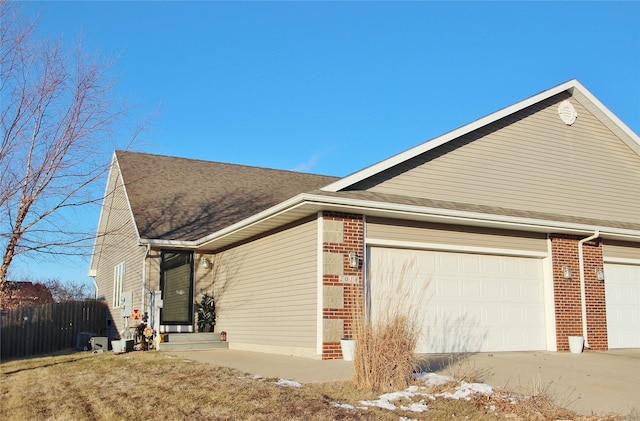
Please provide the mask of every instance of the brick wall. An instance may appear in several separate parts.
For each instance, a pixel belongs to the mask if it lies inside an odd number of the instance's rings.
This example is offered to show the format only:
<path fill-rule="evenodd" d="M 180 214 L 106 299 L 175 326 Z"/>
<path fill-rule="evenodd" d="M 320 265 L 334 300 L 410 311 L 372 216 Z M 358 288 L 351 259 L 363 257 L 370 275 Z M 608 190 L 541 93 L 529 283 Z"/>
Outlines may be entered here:
<path fill-rule="evenodd" d="M 569 351 L 568 336 L 583 336 L 578 244 L 580 237 L 560 235 L 551 235 L 552 246 L 553 278 L 555 306 L 557 346 L 557 351 Z M 590 350 L 608 350 L 607 333 L 605 291 L 604 282 L 596 280 L 596 269 L 603 269 L 602 244 L 599 238 L 583 244 L 584 269 L 585 273 L 585 290 L 587 313 L 587 333 Z M 571 271 L 571 278 L 564 278 L 563 267 L 568 267 Z"/>
<path fill-rule="evenodd" d="M 339 337 L 351 337 L 353 333 L 353 318 L 356 311 L 362 311 L 363 295 L 363 270 L 362 266 L 364 245 L 364 223 L 362 215 L 325 212 L 322 217 L 325 228 L 323 235 L 323 254 L 325 261 L 323 276 L 323 286 L 325 290 L 325 295 L 323 307 L 323 323 L 325 331 L 323 342 L 322 359 L 328 359 L 342 358 Z M 356 268 L 350 268 L 349 263 L 349 252 L 356 252 L 360 260 L 360 265 Z M 326 260 L 333 260 L 337 263 L 331 268 L 327 268 Z"/>

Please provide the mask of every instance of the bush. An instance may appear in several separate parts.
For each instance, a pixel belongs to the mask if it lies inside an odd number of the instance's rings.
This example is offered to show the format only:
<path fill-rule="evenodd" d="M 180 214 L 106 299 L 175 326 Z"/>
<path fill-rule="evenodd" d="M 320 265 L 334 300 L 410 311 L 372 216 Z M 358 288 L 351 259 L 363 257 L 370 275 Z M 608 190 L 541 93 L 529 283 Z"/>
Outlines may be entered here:
<path fill-rule="evenodd" d="M 355 381 L 357 387 L 378 392 L 385 392 L 407 388 L 418 363 L 413 355 L 417 343 L 418 331 L 416 324 L 407 316 L 395 315 L 389 319 L 374 324 L 366 323 L 357 323 L 355 332 L 356 348 L 354 361 Z"/>
<path fill-rule="evenodd" d="M 416 371 L 418 364 L 414 354 L 420 334 L 419 314 L 418 309 L 406 306 L 408 296 L 417 293 L 424 297 L 424 290 L 416 292 L 413 287 L 417 284 L 406 277 L 414 263 L 408 263 L 403 265 L 397 276 L 381 282 L 392 282 L 394 294 L 388 297 L 381 297 L 380 302 L 386 303 L 384 307 L 379 308 L 380 312 L 371 320 L 367 320 L 362 305 L 354 307 L 354 336 L 356 340 L 356 347 L 354 359 L 354 381 L 358 388 L 379 392 L 386 392 L 406 388 L 412 380 L 412 375 Z"/>
<path fill-rule="evenodd" d="M 207 326 L 212 332 L 216 321 L 215 304 L 213 295 L 206 293 L 202 296 L 198 312 L 198 327 L 201 332 L 204 332 Z"/>

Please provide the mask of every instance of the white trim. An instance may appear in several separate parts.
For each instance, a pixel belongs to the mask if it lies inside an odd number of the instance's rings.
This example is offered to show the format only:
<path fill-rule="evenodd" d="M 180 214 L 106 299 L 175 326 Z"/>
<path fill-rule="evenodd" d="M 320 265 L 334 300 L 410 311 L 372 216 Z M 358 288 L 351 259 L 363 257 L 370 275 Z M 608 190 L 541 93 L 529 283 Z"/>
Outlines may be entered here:
<path fill-rule="evenodd" d="M 118 167 L 118 179 L 121 183 L 123 191 L 126 201 L 129 212 L 129 216 L 133 224 L 134 229 L 137 237 L 138 242 L 140 245 L 140 235 L 135 218 L 131 205 L 122 173 L 121 168 L 120 170 L 119 162 L 116 154 L 116 163 Z M 115 194 L 115 188 L 114 191 Z"/>
<path fill-rule="evenodd" d="M 603 257 L 603 262 L 606 263 L 619 264 L 636 265 L 640 265 L 640 259 L 627 258 L 609 257 L 605 257 L 607 256 Z"/>
<path fill-rule="evenodd" d="M 316 248 L 317 246 L 317 269 L 316 279 L 317 285 L 317 316 L 316 351 L 318 355 L 322 356 L 323 350 L 324 331 L 323 306 L 324 305 L 323 266 L 324 220 L 322 211 L 317 213 L 317 232 L 318 234 Z"/>
<path fill-rule="evenodd" d="M 460 245 L 453 245 L 437 243 L 430 243 L 406 241 L 379 239 L 365 239 L 366 247 L 384 247 L 410 249 L 423 250 L 428 250 L 477 254 L 485 254 L 509 256 L 519 257 L 546 258 L 550 256 L 548 252 L 494 248 L 488 247 L 483 247 Z"/>
<path fill-rule="evenodd" d="M 493 225 L 521 231 L 548 232 L 572 234 L 576 235 L 586 233 L 591 233 L 596 229 L 601 230 L 601 236 L 609 235 L 619 238 L 640 239 L 640 231 L 608 227 L 604 227 L 582 224 L 494 214 L 446 209 L 414 205 L 398 204 L 383 202 L 336 197 L 319 196 L 303 194 L 300 199 L 324 205 L 335 205 L 343 207 L 346 212 L 365 214 L 372 211 L 381 211 L 399 216 L 415 215 L 428 216 L 434 220 L 440 219 L 453 224 L 473 224 L 481 226 Z"/>
<path fill-rule="evenodd" d="M 234 233 L 251 227 L 267 220 L 301 208 L 308 208 L 309 214 L 324 210 L 333 210 L 352 213 L 400 218 L 419 219 L 428 219 L 433 222 L 479 226 L 525 231 L 579 235 L 593 233 L 596 229 L 601 231 L 601 237 L 632 241 L 640 239 L 640 231 L 581 224 L 511 216 L 410 205 L 340 197 L 336 197 L 303 193 L 221 230 L 194 241 L 185 241 L 150 239 L 140 239 L 139 243 L 162 247 L 187 248 L 191 249 L 203 247 L 208 243 L 222 239 Z M 339 209 L 326 209 L 332 207 Z"/>
<path fill-rule="evenodd" d="M 448 142 L 524 109 L 530 106 L 545 100 L 564 91 L 569 91 L 573 94 L 575 88 L 596 106 L 636 143 L 640 144 L 640 138 L 598 100 L 580 83 L 575 79 L 566 82 L 516 103 L 430 140 L 424 142 L 414 147 L 347 176 L 320 189 L 324 191 L 336 192 L 397 165 Z"/>
<path fill-rule="evenodd" d="M 545 340 L 547 351 L 557 351 L 557 343 L 555 309 L 555 297 L 554 290 L 553 269 L 552 246 L 552 241 L 549 236 L 546 241 L 547 243 L 547 250 L 548 256 L 544 258 L 543 265 L 543 285 L 544 303 L 545 325 L 545 331 L 546 335 Z"/>
<path fill-rule="evenodd" d="M 96 236 L 94 239 L 94 244 L 92 250 L 91 258 L 89 264 L 89 270 L 87 275 L 90 277 L 97 277 L 97 270 L 94 266 L 94 258 L 97 256 L 101 256 L 102 250 L 97 254 L 96 248 L 98 245 L 98 240 L 100 237 L 100 231 L 102 228 L 103 219 L 103 215 L 105 207 L 105 201 L 108 196 L 107 194 L 109 187 L 109 181 L 111 180 L 111 176 L 116 160 L 115 151 L 112 155 L 111 166 L 110 164 L 109 173 L 107 177 L 107 182 L 106 182 L 101 205 L 98 223 L 96 231 Z M 96 289 L 96 297 L 97 295 L 97 287 Z"/>

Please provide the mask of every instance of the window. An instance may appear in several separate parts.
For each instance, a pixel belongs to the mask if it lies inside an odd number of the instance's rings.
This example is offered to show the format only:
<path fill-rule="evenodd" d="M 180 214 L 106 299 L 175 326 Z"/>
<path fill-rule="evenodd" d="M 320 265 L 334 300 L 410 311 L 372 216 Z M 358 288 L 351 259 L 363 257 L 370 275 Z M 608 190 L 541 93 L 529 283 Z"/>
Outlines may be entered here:
<path fill-rule="evenodd" d="M 124 287 L 125 273 L 125 262 L 122 262 L 114 267 L 114 276 L 113 299 L 113 307 L 118 309 L 121 305 L 121 298 Z"/>

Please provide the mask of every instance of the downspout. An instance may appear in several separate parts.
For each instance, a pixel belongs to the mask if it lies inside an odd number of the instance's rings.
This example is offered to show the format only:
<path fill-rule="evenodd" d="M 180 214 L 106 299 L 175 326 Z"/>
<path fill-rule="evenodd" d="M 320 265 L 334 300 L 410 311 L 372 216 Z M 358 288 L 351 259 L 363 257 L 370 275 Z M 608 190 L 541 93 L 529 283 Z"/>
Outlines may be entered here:
<path fill-rule="evenodd" d="M 147 281 L 147 267 L 146 263 L 149 255 L 151 245 L 147 243 L 145 253 L 143 257 L 142 280 L 141 307 L 144 315 L 146 291 Z"/>
<path fill-rule="evenodd" d="M 586 298 L 585 275 L 584 261 L 583 250 L 583 244 L 588 241 L 590 241 L 599 237 L 599 230 L 595 230 L 594 234 L 579 241 L 578 246 L 580 281 L 581 298 L 582 316 L 582 325 L 583 329 L 584 345 L 587 348 L 591 348 L 588 342 L 587 329 L 587 315 Z"/>

